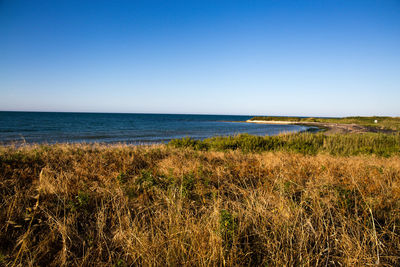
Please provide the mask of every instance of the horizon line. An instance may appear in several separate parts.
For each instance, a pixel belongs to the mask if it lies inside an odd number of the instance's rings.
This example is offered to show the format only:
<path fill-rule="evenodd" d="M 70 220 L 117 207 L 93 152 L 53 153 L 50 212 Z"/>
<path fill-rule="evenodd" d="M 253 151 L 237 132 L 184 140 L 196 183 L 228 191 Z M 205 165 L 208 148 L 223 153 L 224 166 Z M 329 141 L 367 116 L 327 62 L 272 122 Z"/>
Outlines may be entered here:
<path fill-rule="evenodd" d="M 197 115 L 202 116 L 200 115 L 207 116 L 247 116 L 251 117 L 260 116 L 283 117 L 289 117 L 310 118 L 314 117 L 316 118 L 320 117 L 321 118 L 333 118 L 356 117 L 398 117 L 400 116 L 380 115 L 370 115 L 366 116 L 358 115 L 334 116 L 314 116 L 306 115 L 308 116 L 300 115 L 279 115 L 273 114 L 275 115 L 257 114 L 226 114 L 204 113 L 169 113 L 147 112 L 115 112 L 93 111 L 52 111 L 18 110 L 0 110 L 0 112 L 10 112 L 21 113 L 25 112 L 32 113 L 70 113 L 93 114 L 130 114 L 135 115 L 133 114 L 152 115 Z"/>

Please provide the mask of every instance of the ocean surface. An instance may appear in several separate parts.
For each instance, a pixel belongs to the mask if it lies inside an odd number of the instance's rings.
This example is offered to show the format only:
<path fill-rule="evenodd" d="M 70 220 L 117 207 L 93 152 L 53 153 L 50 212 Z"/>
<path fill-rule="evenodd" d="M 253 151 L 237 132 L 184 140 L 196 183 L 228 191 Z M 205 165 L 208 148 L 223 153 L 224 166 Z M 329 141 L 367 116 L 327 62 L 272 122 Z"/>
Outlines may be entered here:
<path fill-rule="evenodd" d="M 244 123 L 252 116 L 205 115 L 148 114 L 87 113 L 35 112 L 0 112 L 0 144 L 25 143 L 72 143 L 83 142 L 116 143 L 120 142 L 134 144 L 163 143 L 175 138 L 190 137 L 197 139 L 202 139 L 214 136 L 225 136 L 246 133 L 254 135 L 274 135 L 284 132 L 295 132 L 307 130 L 307 126 L 289 125 L 273 125 Z"/>

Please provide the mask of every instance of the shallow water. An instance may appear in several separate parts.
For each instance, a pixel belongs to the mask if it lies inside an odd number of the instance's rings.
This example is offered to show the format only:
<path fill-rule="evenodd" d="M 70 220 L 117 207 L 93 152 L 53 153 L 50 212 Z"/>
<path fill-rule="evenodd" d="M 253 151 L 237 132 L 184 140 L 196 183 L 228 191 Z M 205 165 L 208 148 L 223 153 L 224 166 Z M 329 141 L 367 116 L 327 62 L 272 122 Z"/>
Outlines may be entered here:
<path fill-rule="evenodd" d="M 144 143 L 159 143 L 168 141 L 175 138 L 189 137 L 200 139 L 215 136 L 225 136 L 246 133 L 257 135 L 274 135 L 284 132 L 294 132 L 307 130 L 307 126 L 291 125 L 272 125 L 247 123 L 243 122 L 253 116 L 207 115 L 156 114 L 127 114 L 105 113 L 71 113 L 49 112 L 0 112 L 0 143 L 5 144 L 26 142 L 31 143 L 64 143 L 89 142 L 114 143 L 118 142 L 139 144 Z"/>

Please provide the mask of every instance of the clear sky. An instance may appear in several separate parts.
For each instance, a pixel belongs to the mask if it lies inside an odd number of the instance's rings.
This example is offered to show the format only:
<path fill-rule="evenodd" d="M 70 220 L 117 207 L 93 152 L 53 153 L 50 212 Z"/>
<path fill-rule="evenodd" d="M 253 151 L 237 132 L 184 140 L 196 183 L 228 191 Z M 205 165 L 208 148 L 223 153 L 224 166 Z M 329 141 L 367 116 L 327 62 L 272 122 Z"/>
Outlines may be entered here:
<path fill-rule="evenodd" d="M 144 1 L 0 0 L 0 110 L 164 113 L 329 116 L 366 115 L 385 115 L 400 116 L 400 0 L 286 1 L 218 0 Z"/>

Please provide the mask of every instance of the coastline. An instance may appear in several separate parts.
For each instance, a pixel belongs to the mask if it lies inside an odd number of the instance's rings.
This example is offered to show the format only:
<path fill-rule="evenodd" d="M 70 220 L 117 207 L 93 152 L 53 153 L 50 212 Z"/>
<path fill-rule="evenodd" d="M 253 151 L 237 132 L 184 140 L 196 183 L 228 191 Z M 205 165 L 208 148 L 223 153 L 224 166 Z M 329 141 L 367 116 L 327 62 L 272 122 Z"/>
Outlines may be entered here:
<path fill-rule="evenodd" d="M 252 123 L 267 124 L 276 124 L 285 125 L 296 124 L 300 122 L 283 121 L 270 121 L 256 120 L 252 120 L 250 119 L 245 122 L 248 122 Z"/>
<path fill-rule="evenodd" d="M 317 127 L 324 133 L 329 135 L 330 134 L 336 134 L 359 133 L 366 133 L 370 132 L 379 133 L 392 133 L 396 131 L 386 129 L 382 129 L 355 124 L 347 124 L 333 123 L 311 122 L 287 121 L 274 121 L 252 120 L 251 119 L 246 121 L 247 123 L 268 124 L 292 125 L 312 126 Z"/>

